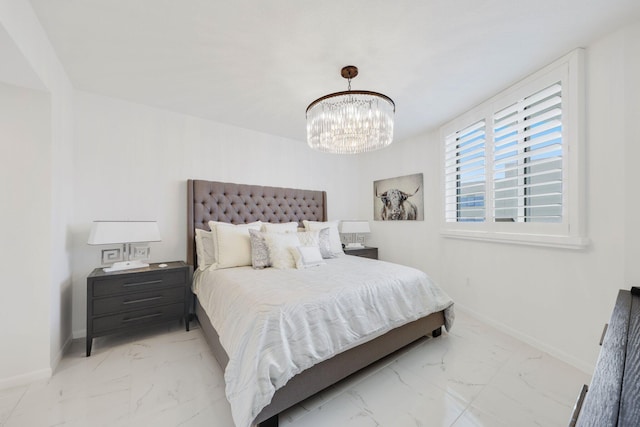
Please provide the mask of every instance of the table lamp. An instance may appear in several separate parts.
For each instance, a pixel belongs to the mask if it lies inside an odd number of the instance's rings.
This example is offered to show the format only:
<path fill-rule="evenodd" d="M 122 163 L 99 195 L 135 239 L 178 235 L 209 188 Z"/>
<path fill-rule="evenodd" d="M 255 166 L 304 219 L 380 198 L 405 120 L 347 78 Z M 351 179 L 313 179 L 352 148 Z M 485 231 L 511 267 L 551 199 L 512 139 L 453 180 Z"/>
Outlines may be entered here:
<path fill-rule="evenodd" d="M 359 238 L 360 234 L 366 234 L 370 233 L 369 221 L 342 221 L 340 225 L 340 234 L 350 235 L 351 240 L 346 246 L 346 248 L 360 248 L 364 247 Z"/>
<path fill-rule="evenodd" d="M 105 245 L 122 244 L 122 248 L 114 249 L 103 249 L 102 254 L 102 261 L 103 265 L 113 262 L 112 266 L 102 269 L 106 272 L 148 267 L 149 264 L 142 261 L 150 258 L 150 247 L 145 243 L 161 241 L 157 221 L 94 221 L 91 230 L 88 241 L 88 245 Z"/>

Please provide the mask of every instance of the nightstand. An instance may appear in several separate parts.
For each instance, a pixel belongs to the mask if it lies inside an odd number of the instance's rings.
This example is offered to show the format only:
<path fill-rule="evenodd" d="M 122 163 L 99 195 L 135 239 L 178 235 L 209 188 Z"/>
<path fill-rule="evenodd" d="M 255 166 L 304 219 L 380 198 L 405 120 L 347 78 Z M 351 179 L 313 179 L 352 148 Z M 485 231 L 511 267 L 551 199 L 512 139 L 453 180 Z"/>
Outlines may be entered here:
<path fill-rule="evenodd" d="M 106 273 L 102 268 L 96 268 L 87 278 L 87 321 L 86 356 L 90 357 L 93 338 L 174 320 L 184 319 L 186 331 L 189 331 L 189 308 L 192 267 L 181 261 L 167 262 L 167 267 L 159 267 L 159 264 L 152 264 L 147 268 Z"/>
<path fill-rule="evenodd" d="M 374 247 L 369 247 L 365 246 L 361 248 L 344 248 L 344 253 L 348 255 L 363 257 L 373 259 L 378 259 L 378 248 Z"/>

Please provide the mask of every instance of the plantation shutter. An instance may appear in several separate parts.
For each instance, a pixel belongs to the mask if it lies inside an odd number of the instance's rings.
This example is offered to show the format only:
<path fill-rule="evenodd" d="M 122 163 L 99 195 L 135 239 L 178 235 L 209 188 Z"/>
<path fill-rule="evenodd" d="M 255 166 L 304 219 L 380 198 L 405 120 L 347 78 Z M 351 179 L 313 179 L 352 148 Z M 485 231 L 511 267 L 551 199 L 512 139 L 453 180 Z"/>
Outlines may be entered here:
<path fill-rule="evenodd" d="M 486 189 L 485 176 L 485 147 L 486 129 L 485 120 L 476 123 L 446 137 L 445 144 L 445 217 L 447 222 L 484 222 L 486 217 L 485 204 L 485 193 Z"/>
<path fill-rule="evenodd" d="M 493 116 L 493 214 L 495 222 L 562 222 L 563 206 L 563 193 L 562 87 L 559 82 L 496 112 Z"/>

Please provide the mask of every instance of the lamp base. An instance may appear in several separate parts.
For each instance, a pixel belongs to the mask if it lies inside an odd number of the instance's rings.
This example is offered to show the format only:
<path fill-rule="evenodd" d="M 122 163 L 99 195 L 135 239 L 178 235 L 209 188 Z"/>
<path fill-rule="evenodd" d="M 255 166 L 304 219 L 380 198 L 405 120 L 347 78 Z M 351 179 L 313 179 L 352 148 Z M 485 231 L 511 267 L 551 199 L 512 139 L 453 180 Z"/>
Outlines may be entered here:
<path fill-rule="evenodd" d="M 363 244 L 358 242 L 354 243 L 348 243 L 346 246 L 347 249 L 362 248 L 364 248 Z"/>
<path fill-rule="evenodd" d="M 139 260 L 133 260 L 131 261 L 122 261 L 114 263 L 111 267 L 107 267 L 103 268 L 103 271 L 108 272 L 120 271 L 125 270 L 142 268 L 146 268 L 150 265 Z"/>

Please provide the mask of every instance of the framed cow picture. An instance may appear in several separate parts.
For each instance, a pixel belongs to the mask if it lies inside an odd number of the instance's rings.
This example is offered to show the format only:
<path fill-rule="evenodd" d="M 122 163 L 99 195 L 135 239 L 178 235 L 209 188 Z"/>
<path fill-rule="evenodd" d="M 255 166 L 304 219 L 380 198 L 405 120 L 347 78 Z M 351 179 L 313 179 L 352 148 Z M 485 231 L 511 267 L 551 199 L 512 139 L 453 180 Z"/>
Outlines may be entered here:
<path fill-rule="evenodd" d="M 416 220 L 419 221 L 424 221 L 424 206 L 423 173 L 416 174 L 374 181 L 373 185 L 374 195 L 374 220 L 383 221 Z"/>

